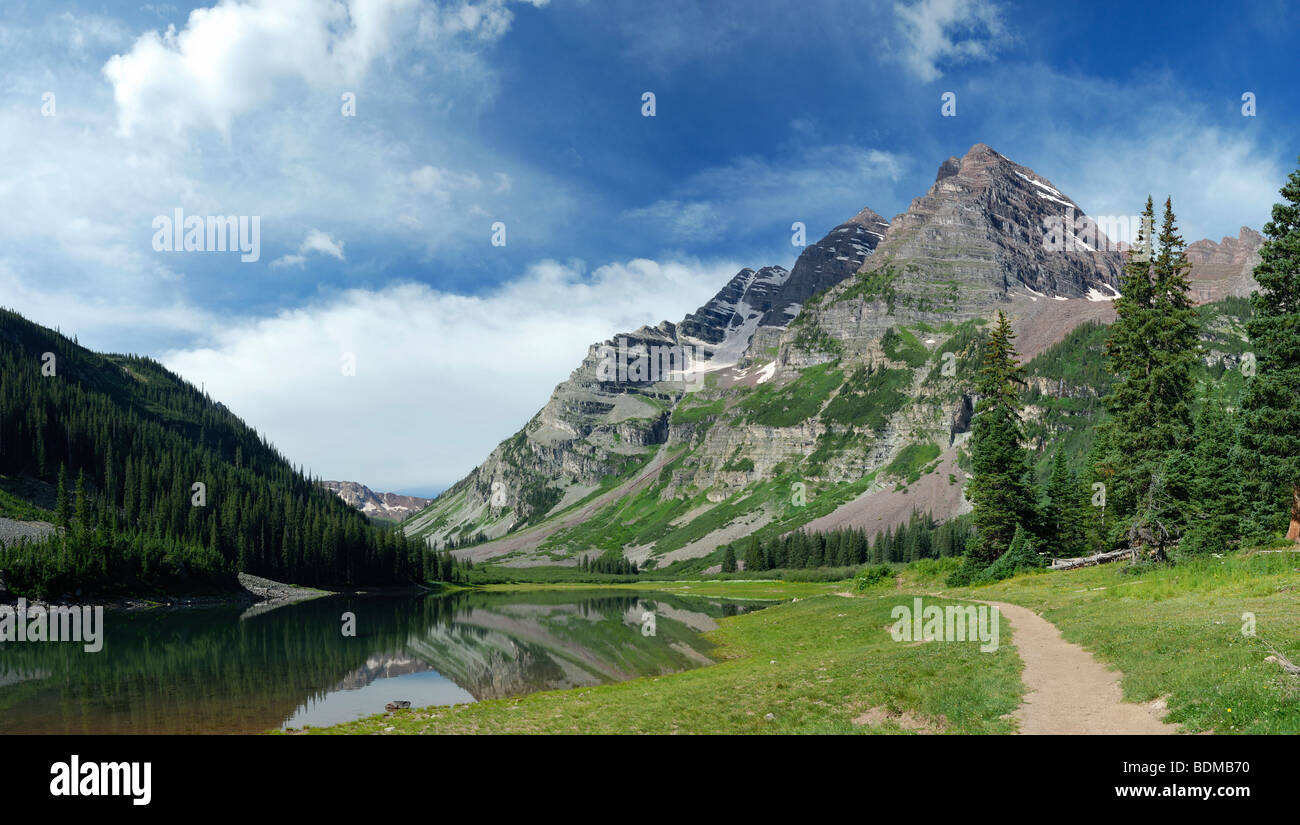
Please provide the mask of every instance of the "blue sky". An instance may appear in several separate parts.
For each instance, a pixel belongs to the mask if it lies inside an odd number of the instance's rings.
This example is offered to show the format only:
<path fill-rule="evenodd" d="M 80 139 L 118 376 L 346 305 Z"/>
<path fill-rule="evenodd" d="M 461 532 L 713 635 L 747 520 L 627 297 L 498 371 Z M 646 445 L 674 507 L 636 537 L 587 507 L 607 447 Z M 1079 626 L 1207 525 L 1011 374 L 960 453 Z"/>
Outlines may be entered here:
<path fill-rule="evenodd" d="M 1049 4 L 958 0 L 879 2 L 655 2 L 356 0 L 147 4 L 8 2 L 0 15 L 0 192 L 7 218 L 0 226 L 0 302 L 100 349 L 149 353 L 204 386 L 314 473 L 390 490 L 431 491 L 456 480 L 530 417 L 597 339 L 694 310 L 740 267 L 793 263 L 790 223 L 802 220 L 813 240 L 866 205 L 891 218 L 929 188 L 939 163 L 981 141 L 1045 176 L 1094 215 L 1132 214 L 1149 193 L 1172 196 L 1188 241 L 1260 227 L 1300 148 L 1294 52 L 1297 15 L 1287 4 L 1090 4 L 1063 15 Z M 259 216 L 261 259 L 242 264 L 237 254 L 154 251 L 152 220 L 180 208 L 187 214 Z M 956 94 L 956 117 L 941 116 L 943 93 Z M 505 223 L 506 245 L 491 245 L 492 224 Z M 655 94 L 656 115 L 642 117 L 642 94 Z M 342 116 L 342 94 L 355 94 L 356 116 Z M 1246 92 L 1255 95 L 1256 116 L 1241 114 Z M 342 355 L 353 355 L 356 375 L 341 374 Z"/>

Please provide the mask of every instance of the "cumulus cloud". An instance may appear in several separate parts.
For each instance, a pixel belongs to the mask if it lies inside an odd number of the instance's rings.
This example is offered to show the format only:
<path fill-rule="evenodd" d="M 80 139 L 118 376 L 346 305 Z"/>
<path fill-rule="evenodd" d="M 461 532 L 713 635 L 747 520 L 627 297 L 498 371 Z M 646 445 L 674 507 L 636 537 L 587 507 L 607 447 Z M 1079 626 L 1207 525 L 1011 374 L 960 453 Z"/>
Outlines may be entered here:
<path fill-rule="evenodd" d="M 0 110 L 0 194 L 11 207 L 0 227 L 0 291 L 6 302 L 38 320 L 76 330 L 92 346 L 144 352 L 172 345 L 201 328 L 207 314 L 263 301 L 293 304 L 318 286 L 287 271 L 317 255 L 341 260 L 343 237 L 355 240 L 346 257 L 371 278 L 394 260 L 437 251 L 444 261 L 483 241 L 486 215 L 510 214 L 512 201 L 549 203 L 513 234 L 513 241 L 569 221 L 576 201 L 572 184 L 496 151 L 490 140 L 470 140 L 455 119 L 433 118 L 408 103 L 430 91 L 467 113 L 490 98 L 491 75 L 481 31 L 497 31 L 512 13 L 504 0 L 441 3 L 373 0 L 308 4 L 224 1 L 180 18 L 171 32 L 139 34 L 122 23 L 81 13 L 0 20 L 0 70 L 14 95 Z M 152 220 L 177 208 L 189 215 L 254 215 L 262 217 L 264 262 L 230 270 L 219 256 L 158 253 L 151 248 Z M 358 117 L 341 116 L 337 80 L 358 71 Z M 282 276 L 272 298 L 259 282 L 276 259 Z M 40 116 L 44 92 L 57 94 L 57 117 Z M 463 6 L 497 11 L 497 24 L 461 11 Z M 329 235 L 303 238 L 310 227 L 328 228 Z"/>
<path fill-rule="evenodd" d="M 295 84 L 341 92 L 357 85 L 377 60 L 393 61 L 414 46 L 433 47 L 456 37 L 484 42 L 496 40 L 508 30 L 513 16 L 505 0 L 485 0 L 442 5 L 411 0 L 360 0 L 326 3 L 315 0 L 223 0 L 212 7 L 194 9 L 181 30 L 170 24 L 166 30 L 142 33 L 126 53 L 114 55 L 102 69 L 113 87 L 120 131 L 129 135 L 147 127 L 175 134 L 206 126 L 227 135 L 235 118 L 266 108 L 293 94 Z"/>
<path fill-rule="evenodd" d="M 639 259 L 587 269 L 581 262 L 542 261 L 489 295 L 469 296 L 441 292 L 421 284 L 403 283 L 376 290 L 348 290 L 322 301 L 265 318 L 212 326 L 206 344 L 177 350 L 162 357 L 165 364 L 220 399 L 263 432 L 284 452 L 322 476 L 358 480 L 381 489 L 425 488 L 453 483 L 479 463 L 498 442 L 516 432 L 546 401 L 554 387 L 578 365 L 591 344 L 663 319 L 677 320 L 703 303 L 741 267 L 737 262 L 656 261 Z M 343 374 L 345 358 L 356 366 L 354 375 Z"/>

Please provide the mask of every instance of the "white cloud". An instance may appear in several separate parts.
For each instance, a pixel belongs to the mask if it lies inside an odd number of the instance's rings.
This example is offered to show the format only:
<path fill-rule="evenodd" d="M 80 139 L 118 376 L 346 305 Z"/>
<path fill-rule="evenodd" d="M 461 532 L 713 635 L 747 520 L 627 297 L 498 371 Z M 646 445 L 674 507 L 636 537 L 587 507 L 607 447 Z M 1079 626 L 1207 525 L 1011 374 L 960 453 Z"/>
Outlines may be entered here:
<path fill-rule="evenodd" d="M 482 181 L 475 172 L 463 173 L 452 170 L 425 165 L 411 174 L 410 178 L 415 190 L 421 194 L 430 196 L 436 202 L 444 205 L 450 203 L 454 194 L 470 191 L 476 191 L 482 188 Z"/>
<path fill-rule="evenodd" d="M 270 107 L 294 95 L 295 86 L 304 84 L 316 90 L 346 91 L 361 83 L 373 64 L 380 60 L 392 62 L 414 47 L 432 47 L 457 38 L 480 42 L 496 41 L 508 30 L 513 16 L 505 0 L 465 1 L 444 6 L 415 0 L 354 0 L 328 3 L 317 0 L 222 0 L 212 7 L 195 9 L 180 30 L 171 25 L 164 31 L 144 32 L 126 53 L 113 56 L 104 66 L 104 74 L 113 86 L 120 130 L 128 135 L 145 128 L 178 135 L 194 128 L 212 128 L 227 136 L 236 118 Z"/>
<path fill-rule="evenodd" d="M 998 5 L 990 0 L 916 0 L 908 4 L 898 3 L 894 6 L 895 16 L 906 43 L 901 58 L 904 65 L 922 81 L 929 82 L 944 76 L 939 64 L 954 65 L 992 59 L 1010 40 Z"/>
<path fill-rule="evenodd" d="M 814 221 L 814 212 L 835 224 L 848 219 L 865 205 L 884 210 L 883 203 L 894 198 L 884 195 L 899 179 L 905 164 L 899 155 L 855 146 L 825 144 L 799 147 L 790 160 L 776 160 L 754 156 L 741 156 L 727 163 L 698 171 L 673 188 L 673 196 L 623 213 L 625 219 L 650 226 L 646 229 L 672 242 L 696 242 L 717 236 L 734 227 L 752 231 L 755 227 L 767 228 L 774 220 L 783 225 L 795 220 Z"/>
<path fill-rule="evenodd" d="M 314 228 L 308 234 L 300 248 L 300 253 L 317 252 L 334 257 L 340 261 L 344 260 L 343 247 L 343 242 L 335 240 L 325 233 Z"/>
<path fill-rule="evenodd" d="M 431 118 L 409 102 L 431 92 L 464 114 L 491 100 L 492 75 L 482 54 L 485 42 L 457 10 L 466 5 L 354 0 L 348 4 L 237 3 L 226 1 L 181 19 L 179 32 L 140 38 L 114 21 L 83 15 L 0 22 L 0 70 L 13 92 L 0 110 L 0 195 L 9 208 L 0 226 L 0 295 L 17 309 L 79 333 L 88 344 L 148 351 L 192 333 L 196 317 L 219 309 L 211 304 L 247 287 L 260 297 L 265 265 L 298 266 L 315 253 L 342 259 L 342 236 L 369 246 L 348 247 L 348 259 L 374 272 L 390 258 L 436 250 L 445 261 L 486 237 L 484 216 L 515 213 L 513 203 L 549 203 L 513 232 L 512 240 L 545 235 L 555 226 L 570 224 L 578 201 L 571 184 L 496 152 L 486 140 L 468 138 L 457 119 Z M 192 215 L 261 215 L 263 263 L 226 271 L 217 256 L 158 254 L 151 249 L 152 220 L 179 208 Z M 337 88 L 325 88 L 349 66 L 369 67 L 357 86 L 358 116 L 342 117 Z M 57 117 L 41 117 L 42 93 L 57 93 Z M 422 33 L 395 32 L 399 12 Z M 302 239 L 310 227 L 329 227 L 329 238 Z M 469 4 L 509 11 L 503 0 Z M 301 27 L 283 20 L 301 9 Z M 214 128 L 223 119 L 231 126 L 226 135 Z M 410 171 L 428 168 L 429 180 Z M 101 311 L 117 304 L 124 314 Z M 365 253 L 378 248 L 380 262 Z M 203 311 L 163 309 L 197 306 Z"/>
<path fill-rule="evenodd" d="M 1277 160 L 1278 154 L 1262 154 L 1254 140 L 1203 124 L 1171 131 L 1164 127 L 1123 137 L 1079 140 L 1070 179 L 1078 179 L 1071 194 L 1089 213 L 1100 215 L 1134 215 L 1140 212 L 1149 193 L 1156 202 L 1158 213 L 1166 197 L 1171 197 L 1181 233 L 1188 243 L 1206 237 L 1216 241 L 1227 234 L 1235 238 L 1241 225 L 1259 230 L 1269 218 L 1272 204 L 1279 198 L 1277 191 L 1289 172 Z"/>
<path fill-rule="evenodd" d="M 971 83 L 972 92 L 986 103 L 970 117 L 980 117 L 980 133 L 999 152 L 1036 169 L 1092 215 L 1129 216 L 1140 212 L 1149 193 L 1160 204 L 1170 195 L 1181 231 L 1186 241 L 1236 235 L 1241 225 L 1261 229 L 1287 175 L 1294 149 L 1258 118 L 1243 118 L 1233 98 L 1218 106 L 1198 97 L 1179 77 L 1150 71 L 1112 80 L 1055 71 L 1048 65 L 1004 66 Z M 1023 128 L 1027 112 L 1039 112 L 1032 129 Z"/>
<path fill-rule="evenodd" d="M 272 262 L 271 266 L 275 267 L 292 266 L 300 266 L 304 264 L 308 254 L 317 253 L 333 257 L 340 261 L 345 260 L 343 250 L 344 242 L 333 239 L 329 234 L 317 229 L 311 229 L 300 245 L 296 253 L 287 254 Z"/>
<path fill-rule="evenodd" d="M 655 261 L 640 259 L 586 270 L 581 263 L 542 262 L 489 295 L 467 296 L 440 292 L 419 284 L 396 284 L 378 291 L 354 290 L 268 318 L 213 325 L 207 344 L 171 352 L 162 361 L 213 395 L 270 438 L 285 453 L 323 476 L 360 481 L 383 490 L 452 484 L 480 462 L 499 441 L 514 433 L 545 403 L 555 385 L 576 368 L 591 344 L 663 319 L 677 320 L 707 300 L 741 267 L 736 262 Z M 355 375 L 342 375 L 344 354 L 355 356 Z"/>

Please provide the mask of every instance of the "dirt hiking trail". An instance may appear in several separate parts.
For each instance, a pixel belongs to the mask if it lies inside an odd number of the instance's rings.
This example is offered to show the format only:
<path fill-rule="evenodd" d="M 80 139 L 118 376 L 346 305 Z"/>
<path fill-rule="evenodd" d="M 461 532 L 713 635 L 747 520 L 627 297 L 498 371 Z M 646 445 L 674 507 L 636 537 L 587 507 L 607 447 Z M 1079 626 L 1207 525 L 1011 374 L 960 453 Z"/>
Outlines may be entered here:
<path fill-rule="evenodd" d="M 1028 691 L 1015 715 L 1023 735 L 1062 734 L 1134 734 L 1163 735 L 1179 733 L 1178 727 L 1161 721 L 1159 715 L 1163 710 L 1163 702 L 1141 705 L 1122 701 L 1119 672 L 1108 669 L 1080 646 L 1065 641 L 1057 627 L 1025 607 L 1001 602 L 984 602 L 999 608 L 1001 615 L 1010 621 L 1014 630 L 1014 644 L 1024 664 L 1022 679 Z"/>

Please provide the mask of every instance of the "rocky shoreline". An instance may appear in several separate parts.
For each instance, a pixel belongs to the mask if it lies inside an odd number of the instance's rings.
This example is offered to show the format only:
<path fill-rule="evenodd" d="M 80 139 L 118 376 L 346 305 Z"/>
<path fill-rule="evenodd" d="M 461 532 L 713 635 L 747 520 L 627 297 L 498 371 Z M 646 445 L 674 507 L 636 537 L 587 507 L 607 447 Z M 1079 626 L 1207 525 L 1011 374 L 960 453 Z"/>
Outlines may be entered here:
<path fill-rule="evenodd" d="M 335 594 L 335 592 L 283 583 L 243 573 L 237 574 L 239 589 L 225 593 L 192 595 L 162 595 L 154 597 L 130 596 L 107 600 L 91 600 L 91 606 L 101 606 L 108 610 L 135 610 L 210 607 L 230 605 L 282 605 Z M 26 600 L 29 607 L 57 604 L 86 604 L 70 594 L 65 594 L 63 598 L 48 600 Z M 18 597 L 8 591 L 0 579 L 0 604 L 16 603 Z"/>

